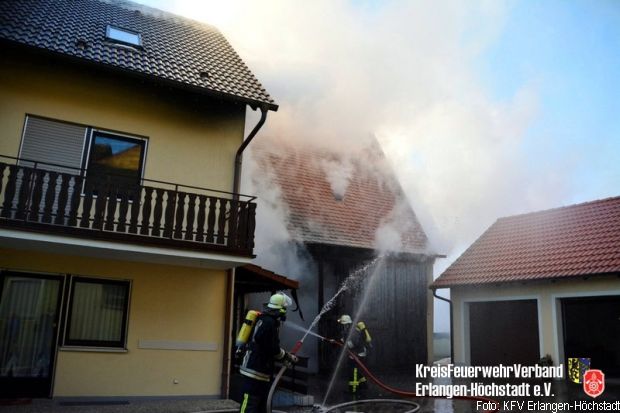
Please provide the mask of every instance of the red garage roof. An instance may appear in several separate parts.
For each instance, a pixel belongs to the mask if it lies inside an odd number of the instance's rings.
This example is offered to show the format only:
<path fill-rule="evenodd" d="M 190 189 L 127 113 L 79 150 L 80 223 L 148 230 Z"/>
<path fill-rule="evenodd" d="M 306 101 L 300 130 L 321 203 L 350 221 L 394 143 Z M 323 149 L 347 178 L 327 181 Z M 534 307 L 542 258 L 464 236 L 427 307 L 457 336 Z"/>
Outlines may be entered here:
<path fill-rule="evenodd" d="M 432 284 L 431 288 L 439 288 L 463 285 L 564 278 L 588 275 L 620 273 L 620 196 L 559 208 L 499 219 L 474 243 Z"/>

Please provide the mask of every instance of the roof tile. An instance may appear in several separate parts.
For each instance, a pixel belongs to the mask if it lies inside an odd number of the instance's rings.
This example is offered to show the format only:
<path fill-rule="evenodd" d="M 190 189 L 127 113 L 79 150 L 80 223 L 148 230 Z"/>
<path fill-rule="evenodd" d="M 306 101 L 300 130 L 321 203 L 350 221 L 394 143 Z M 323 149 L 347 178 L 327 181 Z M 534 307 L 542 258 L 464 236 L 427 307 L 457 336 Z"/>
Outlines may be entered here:
<path fill-rule="evenodd" d="M 353 161 L 350 178 L 344 196 L 341 200 L 336 199 L 329 182 L 324 161 L 338 162 L 339 158 L 336 154 L 310 149 L 297 149 L 283 145 L 270 144 L 268 140 L 263 139 L 252 149 L 254 156 L 263 171 L 268 171 L 280 188 L 282 197 L 288 208 L 289 229 L 294 239 L 304 242 L 374 249 L 376 245 L 376 235 L 379 228 L 391 220 L 398 220 L 401 239 L 400 252 L 427 253 L 428 241 L 426 236 L 380 149 L 370 150 L 365 154 L 373 158 L 373 163 L 381 166 L 376 168 L 368 168 L 368 158 Z M 268 146 L 277 147 L 275 151 L 268 150 Z"/>
<path fill-rule="evenodd" d="M 433 284 L 434 288 L 451 287 L 460 285 L 494 283 L 574 277 L 586 275 L 616 273 L 620 272 L 620 203 L 620 196 L 575 205 L 499 219 L 454 262 Z"/>
<path fill-rule="evenodd" d="M 70 56 L 178 83 L 211 93 L 223 94 L 235 99 L 254 104 L 265 104 L 271 109 L 278 109 L 275 103 L 223 36 L 215 27 L 128 1 L 112 0 L 41 0 L 37 1 L 17 0 L 2 0 L 0 4 L 0 38 L 5 40 Z M 107 24 L 140 33 L 143 39 L 141 48 L 122 46 L 106 39 Z M 214 81 L 204 81 L 199 74 L 204 69 Z M 77 45 L 78 39 L 86 42 L 86 47 Z M 221 82 L 216 79 L 227 79 Z"/>

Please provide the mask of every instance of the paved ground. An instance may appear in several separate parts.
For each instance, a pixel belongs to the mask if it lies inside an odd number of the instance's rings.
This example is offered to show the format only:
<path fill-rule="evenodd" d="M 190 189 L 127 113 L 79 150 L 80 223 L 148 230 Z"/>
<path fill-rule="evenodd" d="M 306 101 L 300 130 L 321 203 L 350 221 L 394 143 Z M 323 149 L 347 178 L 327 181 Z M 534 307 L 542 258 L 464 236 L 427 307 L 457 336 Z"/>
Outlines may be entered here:
<path fill-rule="evenodd" d="M 527 413 L 527 408 L 519 410 L 516 405 L 503 405 L 504 401 L 526 402 L 525 407 L 528 401 L 537 402 L 567 402 L 572 403 L 576 401 L 599 402 L 605 401 L 610 402 L 620 401 L 620 380 L 607 380 L 605 393 L 594 399 L 585 394 L 581 385 L 563 380 L 553 380 L 551 384 L 552 397 L 508 398 L 500 398 L 500 412 Z M 476 403 L 471 401 L 420 398 L 411 400 L 419 403 L 421 407 L 419 413 L 468 413 L 475 412 L 482 413 L 483 409 L 477 409 Z M 410 391 L 415 390 L 415 382 L 408 375 L 380 375 L 379 379 L 390 386 L 399 389 Z M 352 400 L 351 395 L 347 393 L 345 388 L 337 386 L 330 391 L 330 395 L 324 405 L 331 406 L 336 404 Z M 321 379 L 311 384 L 310 392 L 320 397 L 315 397 L 315 403 L 321 404 L 326 393 L 327 379 Z M 398 398 L 372 384 L 371 383 L 360 398 Z M 360 406 L 356 409 L 347 407 L 346 411 L 353 411 L 379 413 L 379 409 L 374 406 Z M 292 408 L 282 409 L 292 413 L 311 413 L 313 408 Z M 396 413 L 404 412 L 409 409 L 405 406 L 395 406 L 390 410 L 381 410 Z M 549 409 L 539 408 L 528 412 L 541 412 L 549 413 Z M 529 381 L 531 385 L 545 383 L 540 381 Z M 336 413 L 345 413 L 344 409 L 333 412 Z M 462 381 L 458 384 L 468 384 L 468 381 Z M 521 382 L 513 382 L 513 384 L 521 384 Z M 582 411 L 594 411 L 591 409 Z M 572 412 L 577 411 L 571 408 Z"/>
<path fill-rule="evenodd" d="M 221 400 L 194 398 L 193 399 L 173 400 L 131 401 L 125 404 L 107 405 L 66 405 L 54 400 L 45 399 L 23 400 L 19 403 L 8 405 L 0 404 L 0 413 L 144 413 L 185 413 L 234 411 L 239 405 L 231 400 Z M 585 394 L 580 385 L 564 381 L 552 381 L 553 397 L 546 398 L 530 399 L 534 401 L 561 402 L 572 402 L 576 400 L 614 402 L 620 400 L 620 381 L 608 381 L 603 395 L 594 400 Z M 427 399 L 413 399 L 421 405 L 420 413 L 458 413 L 483 412 L 476 409 L 475 403 L 467 401 L 458 401 Z M 333 412 L 340 413 L 355 411 L 371 413 L 402 413 L 411 409 L 406 406 L 364 405 L 356 408 L 350 407 Z M 343 385 L 337 384 L 330 392 L 324 405 L 330 406 L 352 400 L 351 395 L 346 392 Z M 393 376 L 382 376 L 381 380 L 393 387 L 411 391 L 416 385 L 407 375 Z M 327 389 L 328 378 L 315 377 L 310 383 L 310 391 L 315 397 L 315 403 L 322 403 Z M 395 397 L 373 385 L 369 385 L 360 398 L 393 398 Z M 313 411 L 312 407 L 300 407 L 291 406 L 276 408 L 287 413 L 309 413 Z M 520 413 L 516 408 L 510 409 L 502 405 L 502 412 Z M 533 410 L 548 413 L 548 409 Z M 522 398 L 514 401 L 528 401 Z"/>
<path fill-rule="evenodd" d="M 231 400 L 220 400 L 196 398 L 188 399 L 136 401 L 130 401 L 123 404 L 103 404 L 83 403 L 79 405 L 70 405 L 59 403 L 58 401 L 47 399 L 22 400 L 15 404 L 9 405 L 0 405 L 0 412 L 5 413 L 11 412 L 12 413 L 193 413 L 207 411 L 211 412 L 238 408 L 238 404 Z"/>

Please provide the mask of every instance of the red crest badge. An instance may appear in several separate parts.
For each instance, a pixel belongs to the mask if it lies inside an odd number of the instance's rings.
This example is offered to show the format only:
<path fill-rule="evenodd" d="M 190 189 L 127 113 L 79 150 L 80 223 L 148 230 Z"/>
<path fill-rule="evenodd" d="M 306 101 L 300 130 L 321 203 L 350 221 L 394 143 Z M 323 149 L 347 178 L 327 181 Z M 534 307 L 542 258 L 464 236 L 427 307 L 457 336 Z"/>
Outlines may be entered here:
<path fill-rule="evenodd" d="M 603 393 L 605 389 L 605 376 L 601 370 L 588 370 L 584 373 L 583 386 L 584 392 L 588 395 L 594 398 L 597 397 Z"/>

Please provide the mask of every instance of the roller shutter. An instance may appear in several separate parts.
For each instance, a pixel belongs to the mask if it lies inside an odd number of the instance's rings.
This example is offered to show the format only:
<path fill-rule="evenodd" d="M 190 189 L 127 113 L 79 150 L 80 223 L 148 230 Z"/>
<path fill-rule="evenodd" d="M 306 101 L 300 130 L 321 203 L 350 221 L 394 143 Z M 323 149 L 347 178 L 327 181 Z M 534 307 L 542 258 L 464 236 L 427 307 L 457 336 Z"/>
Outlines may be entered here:
<path fill-rule="evenodd" d="M 39 167 L 75 174 L 82 165 L 82 159 L 87 128 L 83 126 L 45 119 L 32 116 L 27 116 L 22 144 L 21 152 L 19 157 L 26 160 L 31 159 L 39 162 L 67 166 L 71 168 L 63 168 L 43 165 Z M 31 162 L 22 161 L 22 163 L 31 166 Z"/>

